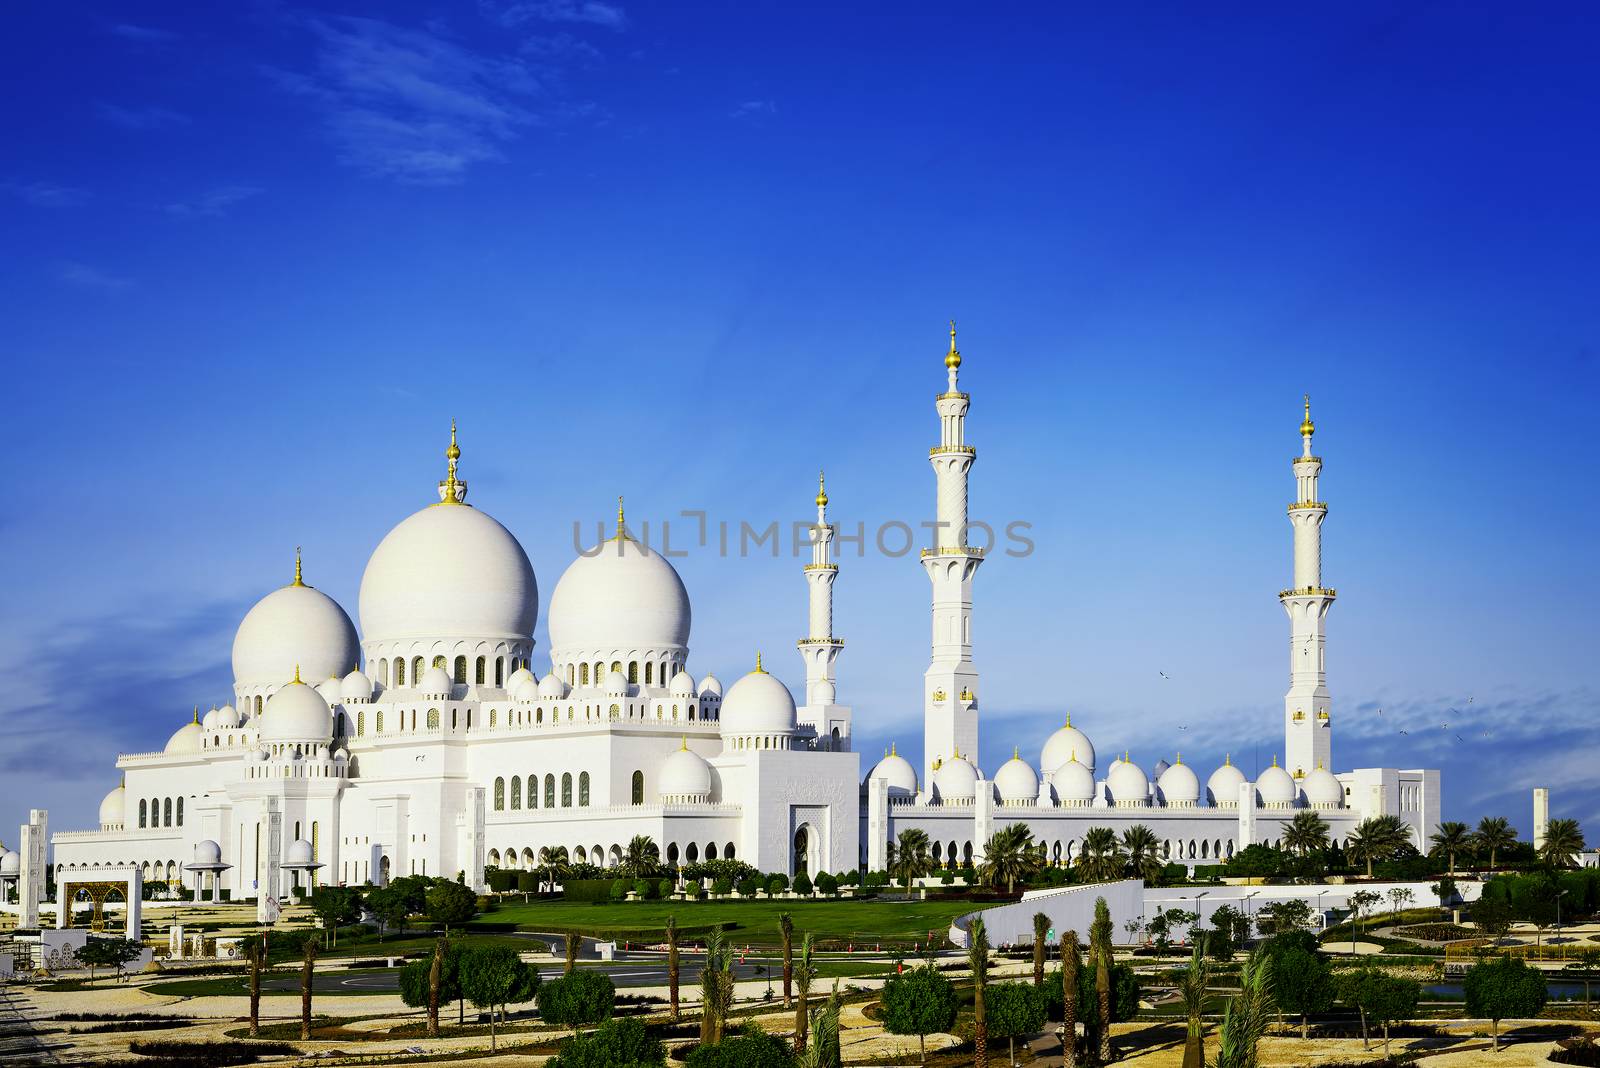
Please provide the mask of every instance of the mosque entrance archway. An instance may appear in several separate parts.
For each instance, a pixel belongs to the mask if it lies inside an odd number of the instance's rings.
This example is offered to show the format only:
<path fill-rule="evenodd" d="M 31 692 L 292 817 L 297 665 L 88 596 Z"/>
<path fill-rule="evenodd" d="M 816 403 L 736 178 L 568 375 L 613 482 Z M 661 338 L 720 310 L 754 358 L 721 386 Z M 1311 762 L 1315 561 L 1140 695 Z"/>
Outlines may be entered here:
<path fill-rule="evenodd" d="M 822 870 L 821 846 L 821 837 L 814 828 L 808 823 L 802 825 L 796 830 L 793 841 L 792 876 L 805 874 L 809 877 Z"/>

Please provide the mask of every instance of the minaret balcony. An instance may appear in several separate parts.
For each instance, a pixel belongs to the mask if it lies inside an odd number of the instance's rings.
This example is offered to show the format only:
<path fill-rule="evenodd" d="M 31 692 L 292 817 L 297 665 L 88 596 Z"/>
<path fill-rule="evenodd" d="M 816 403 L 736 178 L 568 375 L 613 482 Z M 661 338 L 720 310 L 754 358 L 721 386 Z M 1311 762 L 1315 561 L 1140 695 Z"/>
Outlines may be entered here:
<path fill-rule="evenodd" d="M 930 457 L 945 454 L 956 454 L 975 457 L 976 453 L 975 447 L 964 445 L 938 445 L 930 448 L 929 453 Z"/>
<path fill-rule="evenodd" d="M 1304 501 L 1300 502 L 1292 503 L 1287 506 L 1287 511 L 1291 512 L 1303 510 L 1313 510 L 1325 512 L 1328 510 L 1328 506 L 1325 502 L 1309 501 Z"/>
<path fill-rule="evenodd" d="M 1280 591 L 1280 600 L 1292 597 L 1325 597 L 1331 599 L 1336 598 L 1336 592 L 1333 588 L 1312 587 L 1308 586 L 1303 588 L 1293 588 Z"/>
<path fill-rule="evenodd" d="M 803 566 L 803 571 L 828 571 L 837 572 L 839 569 L 837 564 L 827 563 L 810 563 Z"/>
<path fill-rule="evenodd" d="M 970 400 L 970 394 L 959 391 L 948 391 L 937 396 L 935 400 L 946 400 L 957 399 L 965 401 Z"/>
<path fill-rule="evenodd" d="M 963 556 L 983 559 L 985 552 L 984 548 L 967 546 L 941 546 L 933 549 L 923 549 L 920 554 L 924 558 L 943 556 Z"/>
<path fill-rule="evenodd" d="M 824 637 L 822 638 L 806 638 L 797 640 L 797 645 L 802 647 L 807 646 L 830 646 L 843 647 L 845 643 L 844 639 L 836 637 Z"/>

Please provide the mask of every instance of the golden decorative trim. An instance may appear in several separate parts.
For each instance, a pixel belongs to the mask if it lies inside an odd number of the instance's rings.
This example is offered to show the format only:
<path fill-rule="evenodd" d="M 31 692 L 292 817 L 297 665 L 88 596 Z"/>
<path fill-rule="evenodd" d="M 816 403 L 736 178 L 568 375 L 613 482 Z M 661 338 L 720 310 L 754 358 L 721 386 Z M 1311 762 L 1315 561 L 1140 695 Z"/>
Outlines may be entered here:
<path fill-rule="evenodd" d="M 1331 588 L 1311 587 L 1293 588 L 1282 590 L 1279 595 L 1280 599 L 1305 596 L 1324 597 L 1331 599 L 1336 598 L 1336 590 Z"/>
<path fill-rule="evenodd" d="M 923 549 L 920 554 L 924 558 L 948 555 L 984 558 L 985 550 L 977 547 L 963 546 L 941 546 L 935 549 Z"/>
<path fill-rule="evenodd" d="M 961 366 L 962 359 L 956 344 L 956 324 L 952 318 L 949 328 L 949 348 L 945 358 L 946 368 L 957 369 Z"/>
<path fill-rule="evenodd" d="M 797 646 L 807 646 L 812 645 L 823 646 L 830 645 L 842 647 L 845 643 L 842 638 L 830 637 L 825 638 L 805 638 L 797 641 Z"/>
<path fill-rule="evenodd" d="M 808 571 L 838 571 L 838 565 L 829 563 L 819 564 L 815 563 L 803 565 L 803 570 Z"/>
<path fill-rule="evenodd" d="M 1286 511 L 1293 512 L 1299 510 L 1319 510 L 1325 512 L 1328 510 L 1328 506 L 1325 502 L 1315 501 L 1302 501 L 1289 504 Z"/>
<path fill-rule="evenodd" d="M 932 447 L 929 451 L 929 457 L 942 454 L 960 454 L 975 457 L 976 453 L 975 447 L 964 445 L 941 445 Z"/>

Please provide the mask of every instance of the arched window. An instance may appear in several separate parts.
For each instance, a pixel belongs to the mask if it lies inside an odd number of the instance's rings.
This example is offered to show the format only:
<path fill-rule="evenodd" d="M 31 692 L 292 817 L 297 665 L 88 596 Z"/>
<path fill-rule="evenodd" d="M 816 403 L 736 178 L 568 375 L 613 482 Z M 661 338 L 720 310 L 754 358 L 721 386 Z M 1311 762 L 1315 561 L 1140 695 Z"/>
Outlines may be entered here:
<path fill-rule="evenodd" d="M 538 807 L 538 801 L 539 777 L 535 774 L 530 774 L 527 778 L 527 808 L 534 809 Z"/>
<path fill-rule="evenodd" d="M 679 850 L 676 843 L 669 843 L 666 852 L 666 861 L 669 866 L 676 866 L 679 858 Z"/>
<path fill-rule="evenodd" d="M 164 800 L 163 807 L 163 826 L 172 826 L 173 815 L 172 808 L 172 799 L 169 798 Z"/>
<path fill-rule="evenodd" d="M 621 674 L 624 670 L 622 662 L 618 661 L 613 661 L 610 668 L 611 671 Z"/>
<path fill-rule="evenodd" d="M 142 798 L 139 802 L 138 826 L 141 828 L 147 828 L 147 802 Z"/>
<path fill-rule="evenodd" d="M 730 842 L 725 845 L 722 859 L 731 861 L 736 859 L 735 848 L 734 843 Z"/>
<path fill-rule="evenodd" d="M 467 659 L 464 655 L 455 657 L 453 677 L 455 683 L 464 685 L 467 681 Z"/>
<path fill-rule="evenodd" d="M 503 777 L 496 777 L 494 784 L 493 809 L 497 811 L 504 811 L 505 803 L 505 781 Z"/>
<path fill-rule="evenodd" d="M 420 656 L 415 656 L 412 662 L 412 674 L 413 684 L 420 684 L 424 666 L 424 659 Z"/>
<path fill-rule="evenodd" d="M 452 723 L 452 731 L 456 730 L 458 725 L 458 710 L 452 709 L 451 721 Z"/>
<path fill-rule="evenodd" d="M 587 807 L 590 803 L 590 777 L 588 772 L 581 772 L 579 778 L 579 792 L 578 805 L 581 807 Z"/>
<path fill-rule="evenodd" d="M 430 708 L 427 713 L 426 724 L 429 729 L 437 729 L 440 725 L 440 711 L 436 708 Z"/>
<path fill-rule="evenodd" d="M 383 710 L 376 710 L 375 717 L 375 732 L 382 733 L 383 729 L 384 715 Z"/>
<path fill-rule="evenodd" d="M 685 858 L 688 863 L 697 863 L 699 856 L 698 844 L 690 843 L 687 847 L 685 853 Z"/>
<path fill-rule="evenodd" d="M 345 713 L 341 711 L 336 715 L 335 720 L 334 731 L 335 737 L 342 737 L 346 734 L 345 719 Z"/>
<path fill-rule="evenodd" d="M 449 665 L 448 658 L 442 654 L 437 654 L 433 657 L 432 666 L 447 670 L 449 670 Z"/>
<path fill-rule="evenodd" d="M 644 778 L 642 770 L 635 770 L 631 777 L 631 804 L 640 805 L 644 803 Z"/>
<path fill-rule="evenodd" d="M 611 720 L 615 720 L 619 719 L 620 713 L 620 706 L 617 704 L 611 704 L 609 708 L 609 717 Z"/>
<path fill-rule="evenodd" d="M 544 778 L 544 799 L 543 804 L 545 808 L 552 808 L 556 806 L 555 781 L 553 774 L 546 774 Z"/>
<path fill-rule="evenodd" d="M 394 663 L 395 677 L 395 685 L 397 688 L 404 687 L 406 683 L 406 661 L 402 658 L 396 658 Z"/>
<path fill-rule="evenodd" d="M 486 658 L 481 656 L 475 660 L 475 671 L 474 676 L 476 685 L 484 685 L 486 681 Z"/>
<path fill-rule="evenodd" d="M 494 684 L 497 688 L 504 685 L 504 676 L 505 660 L 502 656 L 495 659 Z"/>
<path fill-rule="evenodd" d="M 254 699 L 254 714 L 258 717 L 262 712 L 263 704 L 263 700 L 260 695 L 256 695 Z"/>
<path fill-rule="evenodd" d="M 647 685 L 653 683 L 653 663 L 646 661 L 644 668 L 644 680 Z"/>
<path fill-rule="evenodd" d="M 628 680 L 630 684 L 637 684 L 639 680 L 639 666 L 637 661 L 631 661 L 628 666 Z"/>
<path fill-rule="evenodd" d="M 176 826 L 183 827 L 183 803 L 184 799 L 181 796 L 176 799 Z"/>
<path fill-rule="evenodd" d="M 567 666 L 567 684 L 570 686 L 574 684 L 575 675 L 574 674 L 575 669 L 573 665 L 569 664 Z"/>
<path fill-rule="evenodd" d="M 493 727 L 497 725 L 497 710 L 492 708 L 489 710 L 489 726 Z"/>
<path fill-rule="evenodd" d="M 561 806 L 564 808 L 572 806 L 572 777 L 570 773 L 564 773 L 561 780 Z"/>
<path fill-rule="evenodd" d="M 708 861 L 713 861 L 718 859 L 717 845 L 713 842 L 707 844 L 705 856 Z"/>
<path fill-rule="evenodd" d="M 510 809 L 517 810 L 521 808 L 521 781 L 519 777 L 513 776 L 510 781 Z"/>
<path fill-rule="evenodd" d="M 580 685 L 588 686 L 589 682 L 589 666 L 586 662 L 579 666 L 579 679 Z"/>

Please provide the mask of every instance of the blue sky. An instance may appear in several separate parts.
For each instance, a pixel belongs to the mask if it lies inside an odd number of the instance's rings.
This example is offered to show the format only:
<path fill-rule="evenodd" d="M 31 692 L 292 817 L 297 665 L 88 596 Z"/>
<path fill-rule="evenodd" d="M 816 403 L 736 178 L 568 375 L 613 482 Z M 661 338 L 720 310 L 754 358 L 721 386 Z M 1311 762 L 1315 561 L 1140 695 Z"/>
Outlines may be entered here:
<path fill-rule="evenodd" d="M 1032 523 L 1035 553 L 986 563 L 977 581 L 976 656 L 985 681 L 984 764 L 1036 749 L 1067 709 L 1106 753 L 1263 767 L 1279 747 L 1287 626 L 1274 594 L 1289 581 L 1288 502 L 1301 392 L 1313 394 L 1324 477 L 1336 763 L 1443 767 L 1449 817 L 1503 814 L 1528 827 L 1531 786 L 1551 785 L 1557 814 L 1597 819 L 1591 613 L 1597 590 L 1589 442 L 1597 375 L 1596 22 L 1582 11 L 1348 6 L 1313 15 L 1241 7 L 1198 16 L 1046 6 L 644 5 L 593 0 L 424 4 L 34 5 L 9 14 L 0 185 L 0 316 L 10 391 L 10 486 L 0 503 L 9 584 L 0 624 L 8 682 L 0 696 L 0 841 L 37 804 L 61 827 L 89 825 L 117 752 L 155 749 L 190 713 L 228 698 L 231 630 L 254 599 L 288 579 L 294 545 L 305 545 L 308 578 L 355 612 L 364 559 L 391 525 L 431 498 L 450 417 L 458 418 L 472 498 L 523 539 L 546 597 L 573 554 L 572 523 L 604 520 L 620 492 L 641 521 L 699 508 L 733 523 L 804 519 L 822 465 L 840 523 L 922 522 L 929 514 L 945 319 L 960 320 L 977 517 Z M 913 558 L 846 557 L 837 589 L 841 697 L 855 706 L 860 751 L 920 750 L 920 677 L 927 658 L 927 580 Z M 691 667 L 736 676 L 759 649 L 795 688 L 806 606 L 797 559 L 694 552 L 678 564 L 696 604 Z"/>

